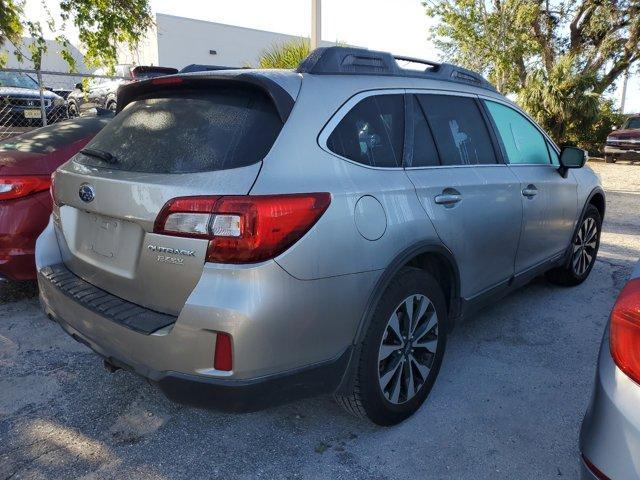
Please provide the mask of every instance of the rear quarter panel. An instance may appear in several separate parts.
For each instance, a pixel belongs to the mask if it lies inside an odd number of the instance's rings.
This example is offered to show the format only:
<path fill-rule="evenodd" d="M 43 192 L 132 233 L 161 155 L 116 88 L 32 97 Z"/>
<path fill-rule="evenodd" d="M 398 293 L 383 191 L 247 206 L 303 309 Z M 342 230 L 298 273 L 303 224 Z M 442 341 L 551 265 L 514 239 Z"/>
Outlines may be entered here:
<path fill-rule="evenodd" d="M 331 116 L 354 94 L 367 89 L 367 80 L 361 77 L 334 82 L 327 78 L 307 75 L 304 79 L 299 97 L 278 141 L 265 161 L 251 194 L 310 192 L 331 192 L 332 198 L 331 205 L 315 226 L 299 241 L 275 260 L 294 277 L 307 280 L 381 269 L 387 267 L 393 258 L 408 247 L 426 239 L 439 243 L 436 233 L 419 202 L 414 189 L 403 169 L 374 169 L 350 162 L 321 148 L 318 143 L 318 136 Z M 386 227 L 382 236 L 376 240 L 369 240 L 360 234 L 354 219 L 356 204 L 362 196 L 374 196 L 382 205 Z M 398 88 L 398 83 L 378 78 L 369 89 Z M 376 224 L 380 218 L 370 218 Z"/>

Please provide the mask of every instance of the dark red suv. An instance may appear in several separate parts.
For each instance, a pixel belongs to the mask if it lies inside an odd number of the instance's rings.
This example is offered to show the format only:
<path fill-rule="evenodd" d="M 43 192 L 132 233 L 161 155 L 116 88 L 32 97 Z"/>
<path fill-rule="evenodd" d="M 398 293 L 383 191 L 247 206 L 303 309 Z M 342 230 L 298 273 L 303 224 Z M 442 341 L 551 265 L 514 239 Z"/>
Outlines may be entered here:
<path fill-rule="evenodd" d="M 0 145 L 0 279 L 16 280 L 30 280 L 36 278 L 34 257 L 35 241 L 47 224 L 52 208 L 51 198 L 49 190 L 51 174 L 61 165 L 83 148 L 108 122 L 112 116 L 73 119 L 31 131 L 3 141 Z"/>
<path fill-rule="evenodd" d="M 615 130 L 609 134 L 606 140 L 604 151 L 605 155 L 605 162 L 614 164 L 617 159 L 640 160 L 640 114 L 628 117 L 621 129 Z"/>

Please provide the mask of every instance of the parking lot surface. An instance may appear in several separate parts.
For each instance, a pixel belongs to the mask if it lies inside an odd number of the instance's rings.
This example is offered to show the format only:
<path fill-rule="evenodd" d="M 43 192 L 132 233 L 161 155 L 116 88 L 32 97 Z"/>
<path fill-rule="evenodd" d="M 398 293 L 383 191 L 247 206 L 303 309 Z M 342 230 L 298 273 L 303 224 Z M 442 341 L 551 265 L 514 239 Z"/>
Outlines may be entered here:
<path fill-rule="evenodd" d="M 541 278 L 457 326 L 450 338 L 441 373 L 428 400 L 416 415 L 395 428 L 381 428 L 347 415 L 328 397 L 315 398 L 250 414 L 230 415 L 172 404 L 142 378 L 124 372 L 106 373 L 98 356 L 74 341 L 40 312 L 34 285 L 0 287 L 0 479 L 79 478 L 417 478 L 578 478 L 578 428 L 590 397 L 598 348 L 610 309 L 640 251 L 640 165 L 592 163 L 592 167 L 601 175 L 607 194 L 607 212 L 598 261 L 587 282 L 575 288 L 554 287 Z"/>

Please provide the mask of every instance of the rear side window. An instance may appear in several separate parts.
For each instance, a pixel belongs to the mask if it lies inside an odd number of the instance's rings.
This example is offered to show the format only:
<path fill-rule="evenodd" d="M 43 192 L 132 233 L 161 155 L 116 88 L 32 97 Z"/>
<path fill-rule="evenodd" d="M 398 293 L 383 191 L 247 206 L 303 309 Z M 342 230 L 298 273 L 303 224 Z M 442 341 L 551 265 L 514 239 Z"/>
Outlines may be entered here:
<path fill-rule="evenodd" d="M 262 91 L 236 88 L 221 88 L 214 91 L 186 91 L 162 92 L 160 98 L 146 98 L 133 101 L 115 117 L 113 121 L 96 136 L 87 148 L 111 154 L 116 159 L 108 163 L 95 156 L 78 155 L 75 160 L 82 164 L 113 169 L 151 173 L 190 173 L 238 168 L 259 162 L 266 156 L 282 128 L 282 122 L 271 100 Z"/>
<path fill-rule="evenodd" d="M 466 97 L 438 95 L 419 95 L 420 101 L 431 127 L 440 156 L 441 165 L 488 164 L 495 164 L 497 161 L 489 133 L 483 117 L 474 99 Z"/>
<path fill-rule="evenodd" d="M 364 99 L 351 109 L 336 127 L 327 140 L 327 146 L 332 152 L 361 164 L 377 167 L 400 167 L 402 163 L 402 158 L 404 131 L 404 112 L 403 95 L 391 94 L 371 96 Z"/>
<path fill-rule="evenodd" d="M 409 167 L 419 167 L 436 166 L 440 165 L 439 161 L 438 152 L 433 139 L 430 128 L 428 124 L 423 111 L 416 97 L 411 95 L 411 106 L 413 121 L 413 143 L 412 156 Z"/>
<path fill-rule="evenodd" d="M 506 152 L 508 163 L 513 164 L 542 164 L 547 165 L 551 164 L 546 140 L 540 131 L 525 117 L 514 109 L 495 102 L 484 101 L 497 128 Z"/>

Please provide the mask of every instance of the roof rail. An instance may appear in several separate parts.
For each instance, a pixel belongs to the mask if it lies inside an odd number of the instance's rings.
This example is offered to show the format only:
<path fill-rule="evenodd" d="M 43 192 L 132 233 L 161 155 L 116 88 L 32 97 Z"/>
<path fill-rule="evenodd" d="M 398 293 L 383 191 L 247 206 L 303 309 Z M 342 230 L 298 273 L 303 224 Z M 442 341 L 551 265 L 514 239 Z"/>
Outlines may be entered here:
<path fill-rule="evenodd" d="M 296 72 L 323 75 L 376 75 L 426 78 L 467 84 L 495 91 L 495 87 L 482 76 L 476 72 L 448 63 L 443 63 L 403 56 L 395 56 L 388 52 L 377 51 L 360 48 L 333 46 L 329 47 L 320 47 L 314 50 L 299 65 Z M 396 61 L 403 61 L 425 65 L 425 70 L 420 70 L 401 68 Z"/>

